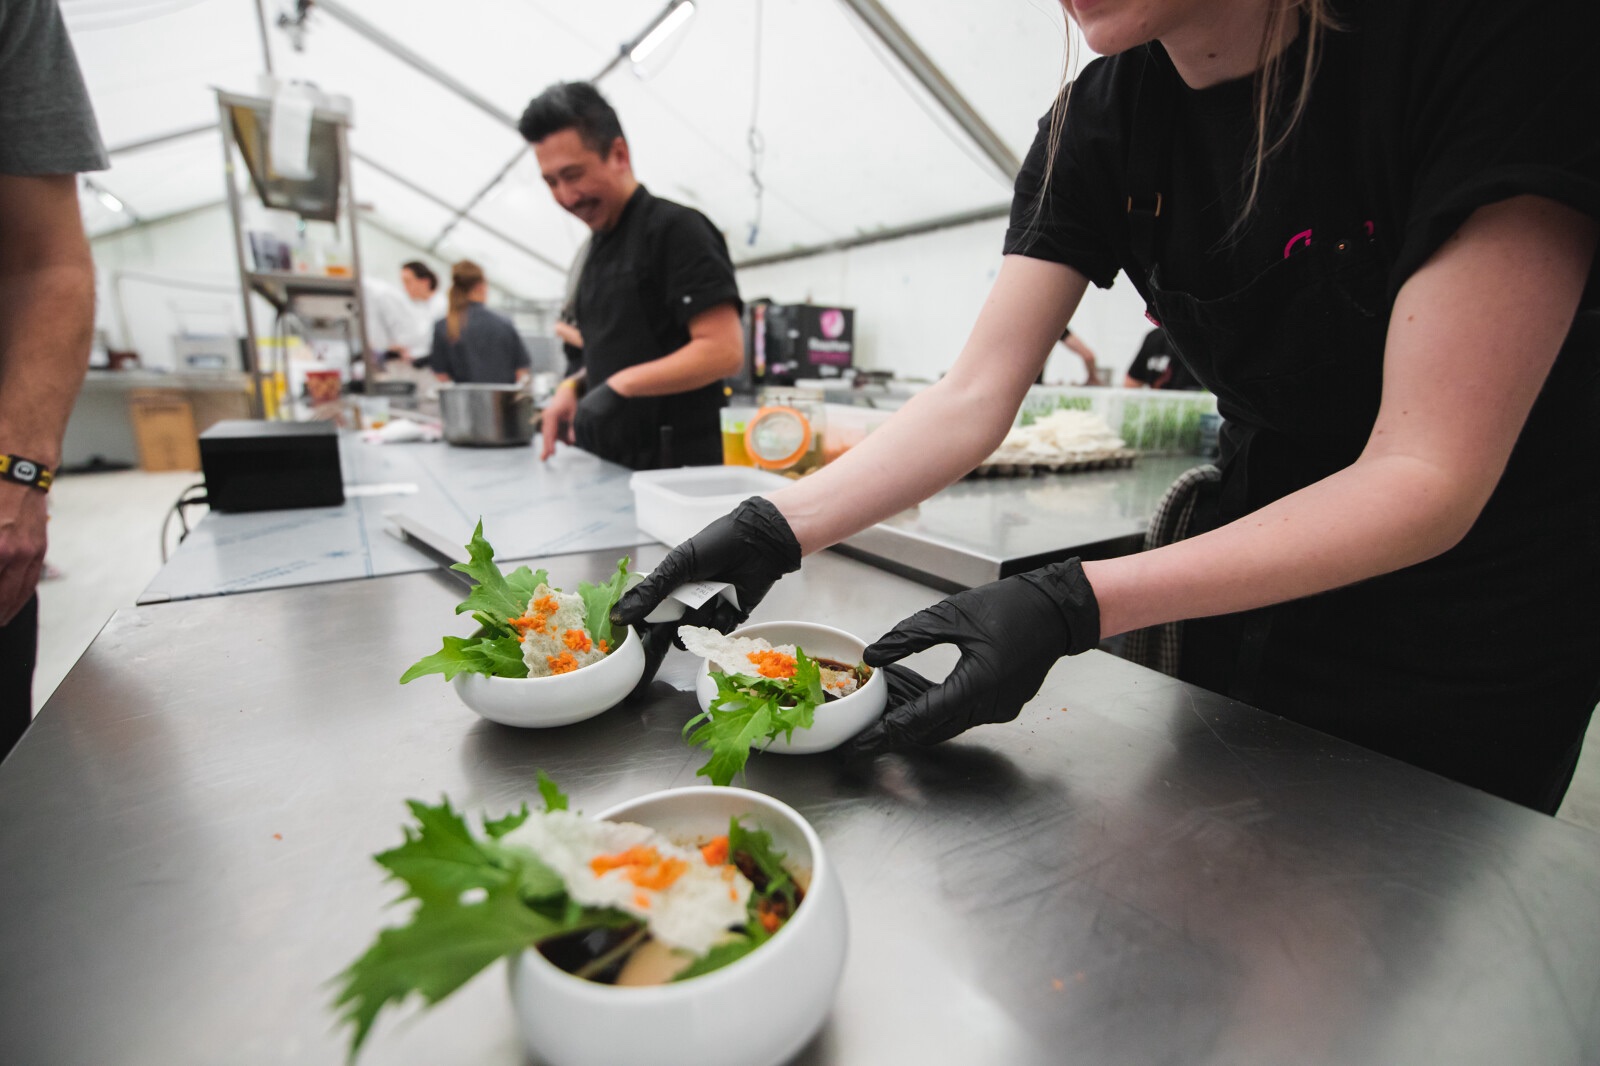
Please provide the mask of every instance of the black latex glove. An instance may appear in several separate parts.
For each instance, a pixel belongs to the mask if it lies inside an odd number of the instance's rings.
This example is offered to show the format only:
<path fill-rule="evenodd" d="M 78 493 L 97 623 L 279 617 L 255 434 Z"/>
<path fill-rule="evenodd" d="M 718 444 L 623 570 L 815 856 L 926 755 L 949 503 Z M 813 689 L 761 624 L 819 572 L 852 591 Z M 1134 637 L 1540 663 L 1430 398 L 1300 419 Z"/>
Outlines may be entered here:
<path fill-rule="evenodd" d="M 663 660 L 675 641 L 676 628 L 679 622 L 664 624 L 638 624 L 634 628 L 644 650 L 645 664 L 640 680 L 626 698 L 630 703 L 647 695 Z"/>
<path fill-rule="evenodd" d="M 577 406 L 573 422 L 574 439 L 577 446 L 596 455 L 615 461 L 626 462 L 630 459 L 635 441 L 635 428 L 625 416 L 627 401 L 608 385 L 602 382 L 587 389 Z"/>
<path fill-rule="evenodd" d="M 890 699 L 884 715 L 851 743 L 848 753 L 859 756 L 936 744 L 977 725 L 1012 720 L 1040 688 L 1047 673 L 1059 657 L 1096 647 L 1100 627 L 1097 600 L 1076 558 L 955 594 L 903 621 L 864 651 L 864 661 L 877 669 L 939 644 L 952 643 L 962 651 L 958 664 L 944 683 L 919 691 L 904 675 L 923 680 L 907 669 L 899 679 L 890 673 Z"/>
<path fill-rule="evenodd" d="M 759 496 L 744 500 L 733 510 L 675 548 L 652 571 L 648 577 L 623 596 L 611 612 L 613 625 L 635 624 L 644 629 L 643 619 L 675 588 L 692 580 L 723 582 L 732 584 L 740 606 L 736 608 L 719 595 L 667 626 L 674 633 L 678 625 L 708 626 L 725 633 L 742 623 L 779 578 L 800 568 L 801 548 L 782 513 L 768 500 Z"/>

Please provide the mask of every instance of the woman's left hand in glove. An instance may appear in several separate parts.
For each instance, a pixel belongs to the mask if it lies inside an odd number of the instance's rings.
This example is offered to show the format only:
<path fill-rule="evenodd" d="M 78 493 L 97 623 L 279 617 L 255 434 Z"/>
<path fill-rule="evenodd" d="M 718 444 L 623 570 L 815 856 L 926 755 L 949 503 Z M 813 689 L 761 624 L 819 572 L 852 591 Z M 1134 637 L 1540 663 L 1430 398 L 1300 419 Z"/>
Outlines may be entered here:
<path fill-rule="evenodd" d="M 1061 656 L 1082 652 L 1098 645 L 1100 624 L 1097 600 L 1076 558 L 955 594 L 903 621 L 863 652 L 866 664 L 880 669 L 908 655 L 948 642 L 962 651 L 957 665 L 945 681 L 918 692 L 919 685 L 891 685 L 890 703 L 884 715 L 851 743 L 849 753 L 858 757 L 936 744 L 979 724 L 1011 721 L 1040 688 L 1048 671 Z"/>

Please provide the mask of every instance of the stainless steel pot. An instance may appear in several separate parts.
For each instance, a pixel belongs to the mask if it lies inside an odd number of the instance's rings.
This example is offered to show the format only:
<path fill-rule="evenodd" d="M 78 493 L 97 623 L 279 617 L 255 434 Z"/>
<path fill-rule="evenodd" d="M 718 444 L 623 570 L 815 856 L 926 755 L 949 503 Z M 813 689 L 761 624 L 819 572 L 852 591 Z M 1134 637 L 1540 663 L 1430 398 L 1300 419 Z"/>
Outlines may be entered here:
<path fill-rule="evenodd" d="M 534 433 L 532 398 L 525 385 L 459 383 L 441 386 L 438 394 L 445 438 L 449 444 L 475 446 L 500 446 L 529 444 Z"/>

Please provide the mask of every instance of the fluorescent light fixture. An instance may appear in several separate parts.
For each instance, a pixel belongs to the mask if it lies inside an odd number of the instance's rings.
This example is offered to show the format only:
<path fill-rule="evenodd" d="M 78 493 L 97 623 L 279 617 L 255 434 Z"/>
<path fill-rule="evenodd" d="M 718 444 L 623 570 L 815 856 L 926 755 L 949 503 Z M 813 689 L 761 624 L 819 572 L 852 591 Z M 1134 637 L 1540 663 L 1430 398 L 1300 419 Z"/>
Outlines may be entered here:
<path fill-rule="evenodd" d="M 120 213 L 125 210 L 124 204 L 116 197 L 108 191 L 102 188 L 96 187 L 94 190 L 99 201 L 112 211 Z"/>
<path fill-rule="evenodd" d="M 694 0 L 681 0 L 629 53 L 629 59 L 636 64 L 641 63 L 686 24 L 695 12 Z"/>

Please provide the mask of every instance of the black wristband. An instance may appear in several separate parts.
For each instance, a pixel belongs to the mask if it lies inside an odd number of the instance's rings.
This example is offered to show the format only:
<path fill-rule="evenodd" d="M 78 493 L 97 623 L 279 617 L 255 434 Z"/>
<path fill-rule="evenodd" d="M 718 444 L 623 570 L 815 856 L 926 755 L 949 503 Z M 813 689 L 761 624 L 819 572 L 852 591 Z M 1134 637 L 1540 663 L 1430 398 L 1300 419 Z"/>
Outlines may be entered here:
<path fill-rule="evenodd" d="M 53 481 L 54 473 L 49 467 L 17 455 L 0 453 L 0 479 L 8 480 L 47 493 Z"/>

